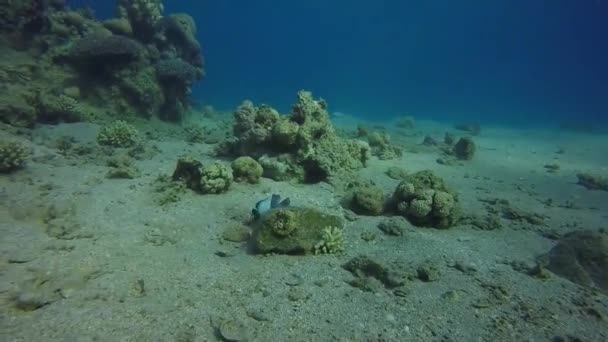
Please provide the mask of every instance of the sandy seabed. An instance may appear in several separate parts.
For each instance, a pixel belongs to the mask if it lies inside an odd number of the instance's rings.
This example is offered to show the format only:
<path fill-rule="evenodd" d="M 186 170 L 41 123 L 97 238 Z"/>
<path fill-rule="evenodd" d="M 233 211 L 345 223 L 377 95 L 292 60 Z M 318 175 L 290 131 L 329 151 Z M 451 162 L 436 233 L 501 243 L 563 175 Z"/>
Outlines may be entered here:
<path fill-rule="evenodd" d="M 398 135 L 387 125 L 395 144 L 407 147 L 402 158 L 391 160 L 372 159 L 358 176 L 372 181 L 390 195 L 399 181 L 384 174 L 389 167 L 401 167 L 409 173 L 430 168 L 458 193 L 464 212 L 484 216 L 492 199 L 507 200 L 510 205 L 543 218 L 540 224 L 502 219 L 501 229 L 483 230 L 464 224 L 445 230 L 409 226 L 401 236 L 386 235 L 376 226 L 387 217 L 355 216 L 340 207 L 340 198 L 329 183 L 302 185 L 264 179 L 257 185 L 235 183 L 225 195 L 201 195 L 186 191 L 179 201 L 159 207 L 153 185 L 160 174 L 172 174 L 178 156 L 191 154 L 205 163 L 215 160 L 212 145 L 188 143 L 169 134 L 166 127 L 146 143 L 159 151 L 135 162 L 140 174 L 132 179 L 106 179 L 108 167 L 102 157 L 63 155 L 52 143 L 62 136 L 72 136 L 78 144 L 95 146 L 96 124 L 66 124 L 39 127 L 20 136 L 4 130 L 1 134 L 30 146 L 34 154 L 22 171 L 0 176 L 0 340 L 9 341 L 548 341 L 558 336 L 564 341 L 608 341 L 608 297 L 597 290 L 585 288 L 552 274 L 542 277 L 528 275 L 538 256 L 547 252 L 557 243 L 551 236 L 576 230 L 608 228 L 608 192 L 588 190 L 576 183 L 578 172 L 608 173 L 608 136 L 549 130 L 487 127 L 475 138 L 478 148 L 473 160 L 453 165 L 438 165 L 439 150 L 419 145 L 426 134 L 441 140 L 450 125 L 421 121 L 411 133 Z M 245 244 L 225 241 L 221 236 L 226 227 L 246 221 L 254 203 L 274 192 L 292 198 L 290 202 L 349 217 L 345 230 L 346 248 L 344 254 L 310 256 L 254 255 Z M 350 285 L 353 275 L 342 267 L 348 260 L 362 254 L 380 263 L 415 272 L 422 265 L 432 265 L 437 279 L 425 282 L 413 277 L 397 289 L 382 287 L 367 292 Z M 353 129 L 356 122 L 347 117 L 336 119 L 337 128 Z M 546 172 L 545 164 L 559 163 L 558 172 Z"/>

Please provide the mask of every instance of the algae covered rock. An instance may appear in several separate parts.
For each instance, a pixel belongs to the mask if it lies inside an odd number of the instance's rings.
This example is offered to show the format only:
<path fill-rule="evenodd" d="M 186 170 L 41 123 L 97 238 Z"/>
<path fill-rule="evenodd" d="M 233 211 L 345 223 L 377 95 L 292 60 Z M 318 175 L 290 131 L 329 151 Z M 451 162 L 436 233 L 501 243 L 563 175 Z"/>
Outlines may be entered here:
<path fill-rule="evenodd" d="M 297 169 L 296 175 L 304 174 L 296 180 L 313 183 L 327 180 L 331 177 L 359 169 L 365 166 L 370 157 L 370 148 L 367 143 L 355 140 L 347 140 L 339 137 L 332 126 L 326 109 L 327 103 L 321 99 L 314 99 L 311 93 L 306 91 L 300 91 L 289 115 L 281 116 L 275 109 L 266 105 L 254 106 L 251 101 L 245 101 L 234 112 L 233 137 L 230 141 L 226 142 L 225 151 L 233 155 L 248 155 L 256 158 L 266 155 L 271 158 L 286 154 L 290 155 L 289 168 Z M 260 158 L 260 163 L 266 168 Z"/>
<path fill-rule="evenodd" d="M 566 235 L 545 255 L 539 258 L 541 264 L 554 273 L 580 285 L 587 286 L 594 286 L 600 288 L 603 292 L 608 292 L 608 235 L 602 233 L 590 231 L 576 231 Z"/>
<path fill-rule="evenodd" d="M 600 176 L 587 173 L 578 173 L 577 176 L 578 180 L 578 184 L 583 186 L 587 189 L 592 190 L 599 190 L 608 191 L 608 178 Z"/>
<path fill-rule="evenodd" d="M 459 139 L 453 147 L 452 152 L 458 159 L 465 160 L 471 160 L 475 154 L 476 146 L 472 138 L 468 137 L 464 137 Z"/>
<path fill-rule="evenodd" d="M 339 246 L 343 238 L 340 234 L 344 224 L 340 217 L 310 208 L 283 208 L 275 209 L 254 224 L 254 241 L 256 249 L 259 253 L 302 254 L 339 252 L 343 246 Z"/>
<path fill-rule="evenodd" d="M 447 189 L 442 179 L 438 177 L 430 170 L 423 170 L 407 176 L 403 181 L 401 181 L 395 190 L 392 199 L 395 210 L 400 214 L 404 215 L 411 223 L 420 226 L 427 226 L 439 228 L 448 228 L 456 223 L 460 216 L 460 212 L 457 200 L 457 196 Z"/>
<path fill-rule="evenodd" d="M 233 181 L 232 171 L 227 167 L 218 162 L 216 162 L 208 166 L 204 166 L 201 162 L 189 157 L 183 157 L 178 160 L 175 171 L 172 176 L 172 180 L 184 182 L 187 187 L 199 193 L 206 194 L 218 194 L 228 191 Z"/>
<path fill-rule="evenodd" d="M 353 191 L 350 203 L 350 208 L 356 213 L 362 215 L 369 215 L 374 216 L 381 215 L 384 209 L 385 201 L 384 193 L 382 189 L 375 186 L 370 185 L 358 187 Z"/>
<path fill-rule="evenodd" d="M 382 160 L 388 160 L 397 158 L 402 156 L 402 151 L 399 147 L 392 145 L 390 141 L 390 137 L 387 133 L 383 132 L 373 132 L 367 136 L 369 145 L 371 148 L 371 153 L 377 157 Z"/>
<path fill-rule="evenodd" d="M 261 177 L 263 173 L 263 169 L 261 165 L 254 159 L 248 156 L 244 156 L 238 158 L 233 161 L 231 165 L 233 172 L 234 179 L 238 182 L 247 182 L 252 184 L 259 183 Z"/>
<path fill-rule="evenodd" d="M 29 150 L 24 146 L 18 142 L 0 141 L 0 173 L 10 173 L 15 171 L 23 167 L 26 161 L 30 154 Z"/>
<path fill-rule="evenodd" d="M 263 169 L 263 176 L 277 181 L 300 180 L 304 179 L 304 171 L 300 166 L 296 164 L 293 157 L 288 154 L 282 154 L 275 157 L 270 157 L 265 155 L 259 158 L 258 162 L 259 162 Z"/>

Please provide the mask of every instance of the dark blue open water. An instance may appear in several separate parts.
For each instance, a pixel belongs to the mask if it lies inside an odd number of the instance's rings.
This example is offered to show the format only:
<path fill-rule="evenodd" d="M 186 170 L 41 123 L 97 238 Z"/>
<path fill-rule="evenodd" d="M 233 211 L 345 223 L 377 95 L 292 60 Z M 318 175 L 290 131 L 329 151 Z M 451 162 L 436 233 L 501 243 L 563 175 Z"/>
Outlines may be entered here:
<path fill-rule="evenodd" d="M 335 0 L 284 1 L 270 0 L 246 1 L 242 0 L 188 1 L 165 1 L 165 13 L 187 12 L 196 19 L 206 61 L 207 77 L 195 87 L 195 100 L 229 110 L 246 98 L 287 109 L 298 89 L 308 89 L 329 101 L 330 109 L 358 116 L 391 117 L 406 113 L 422 118 L 528 124 L 575 120 L 608 122 L 608 19 L 608 3 L 598 0 L 471 0 L 461 1 L 439 0 L 387 0 L 381 1 Z M 110 17 L 115 4 L 111 1 L 73 1 L 74 6 L 92 2 L 98 17 Z"/>

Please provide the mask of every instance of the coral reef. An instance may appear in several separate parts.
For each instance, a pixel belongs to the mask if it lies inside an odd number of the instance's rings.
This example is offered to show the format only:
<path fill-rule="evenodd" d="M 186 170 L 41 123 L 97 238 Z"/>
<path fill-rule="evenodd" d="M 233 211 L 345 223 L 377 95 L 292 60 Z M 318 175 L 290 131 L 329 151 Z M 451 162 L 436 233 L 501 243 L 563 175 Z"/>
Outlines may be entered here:
<path fill-rule="evenodd" d="M 460 212 L 457 201 L 457 197 L 447 189 L 442 179 L 434 175 L 432 171 L 428 170 L 423 170 L 407 176 L 405 180 L 401 181 L 395 190 L 392 199 L 395 210 L 406 217 L 412 223 L 419 226 L 427 226 L 439 228 L 448 228 L 456 223 L 460 216 Z"/>
<path fill-rule="evenodd" d="M 353 140 L 345 140 L 338 137 L 330 121 L 326 108 L 327 104 L 324 100 L 315 100 L 310 92 L 300 91 L 289 115 L 283 117 L 272 107 L 265 105 L 255 106 L 251 101 L 246 101 L 234 111 L 233 138 L 227 142 L 223 150 L 233 155 L 247 155 L 257 158 L 264 156 L 271 158 L 283 155 L 281 162 L 283 169 L 290 170 L 293 175 L 301 176 L 300 181 L 313 183 L 326 180 L 338 174 L 356 170 L 364 166 L 370 155 L 370 148 L 366 143 Z M 279 167 L 275 165 L 268 165 L 273 168 L 268 173 L 275 173 Z M 268 163 L 260 162 L 264 168 Z"/>
<path fill-rule="evenodd" d="M 232 171 L 227 167 L 218 162 L 216 162 L 206 167 L 200 162 L 190 157 L 183 157 L 178 160 L 175 171 L 172 176 L 172 180 L 183 182 L 189 188 L 201 194 L 218 194 L 228 191 L 233 181 Z"/>
<path fill-rule="evenodd" d="M 116 147 L 130 147 L 135 145 L 138 141 L 139 134 L 136 128 L 126 122 L 121 120 L 117 120 L 111 124 L 103 127 L 100 131 L 97 137 L 97 142 L 101 145 Z"/>
<path fill-rule="evenodd" d="M 160 0 L 117 1 L 117 17 L 98 22 L 87 10 L 71 10 L 60 1 L 25 0 L 0 2 L 0 47 L 4 53 L 0 64 L 0 80 L 3 84 L 0 109 L 0 120 L 15 126 L 31 127 L 37 122 L 51 122 L 91 120 L 113 118 L 122 120 L 113 113 L 154 117 L 172 121 L 180 121 L 190 106 L 191 85 L 204 76 L 201 47 L 196 38 L 196 27 L 193 19 L 185 13 L 162 16 L 163 5 Z"/>
<path fill-rule="evenodd" d="M 238 158 L 233 161 L 231 165 L 233 172 L 234 179 L 238 182 L 246 182 L 254 184 L 259 182 L 263 172 L 262 166 L 254 159 L 248 156 L 244 156 Z"/>
<path fill-rule="evenodd" d="M 340 218 L 312 208 L 289 208 L 275 209 L 254 224 L 254 241 L 256 249 L 259 253 L 306 254 L 325 252 L 331 253 L 340 251 L 343 247 L 343 238 L 340 234 L 344 224 Z"/>
<path fill-rule="evenodd" d="M 0 173 L 10 173 L 16 171 L 24 166 L 26 161 L 30 154 L 29 150 L 24 146 L 18 142 L 6 141 L 0 141 Z"/>
<path fill-rule="evenodd" d="M 157 23 L 162 19 L 163 6 L 161 0 L 119 0 L 117 6 L 116 12 L 119 19 L 123 19 L 127 21 L 130 29 L 137 38 L 145 42 L 149 42 L 153 39 L 156 32 Z"/>

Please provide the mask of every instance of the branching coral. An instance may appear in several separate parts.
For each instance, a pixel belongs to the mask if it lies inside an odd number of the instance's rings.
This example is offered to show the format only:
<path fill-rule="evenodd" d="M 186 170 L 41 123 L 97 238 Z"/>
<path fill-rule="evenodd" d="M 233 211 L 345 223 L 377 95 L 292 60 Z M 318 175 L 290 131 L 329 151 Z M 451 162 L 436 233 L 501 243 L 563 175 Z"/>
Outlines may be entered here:
<path fill-rule="evenodd" d="M 343 229 L 333 226 L 329 226 L 324 228 L 322 232 L 321 239 L 314 247 L 314 254 L 337 254 L 343 252 L 345 248 L 345 242 L 343 233 Z"/>
<path fill-rule="evenodd" d="M 16 142 L 10 142 L 0 141 L 0 173 L 10 173 L 22 168 L 26 160 L 30 154 L 29 150 L 21 144 Z"/>
<path fill-rule="evenodd" d="M 97 140 L 100 145 L 105 145 L 115 147 L 131 147 L 137 143 L 139 134 L 136 128 L 126 122 L 121 120 L 118 120 L 113 123 L 102 128 L 97 136 Z"/>

